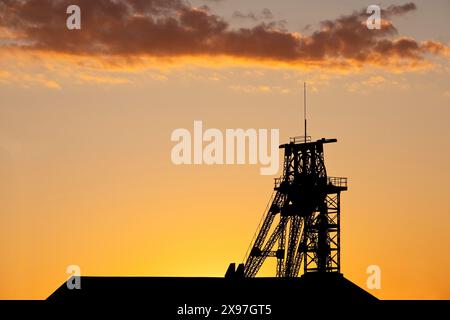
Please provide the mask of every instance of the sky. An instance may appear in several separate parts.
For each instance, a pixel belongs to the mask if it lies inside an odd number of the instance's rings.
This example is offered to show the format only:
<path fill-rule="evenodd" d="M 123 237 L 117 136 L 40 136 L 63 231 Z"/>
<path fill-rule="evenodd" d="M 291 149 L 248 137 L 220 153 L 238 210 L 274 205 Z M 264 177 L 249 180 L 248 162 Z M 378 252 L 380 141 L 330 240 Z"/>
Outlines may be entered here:
<path fill-rule="evenodd" d="M 450 204 L 448 200 L 450 189 L 450 58 L 450 1 L 381 2 L 381 30 L 368 30 L 366 25 L 368 1 L 236 1 L 128 0 L 124 1 L 0 0 L 0 299 L 45 299 L 68 278 L 67 265 L 79 265 L 82 275 L 223 276 L 230 262 L 241 262 L 273 190 L 273 176 L 260 175 L 260 165 L 175 165 L 171 160 L 171 132 L 182 127 L 192 131 L 194 120 L 202 120 L 204 128 L 257 128 L 280 129 L 280 143 L 303 133 L 302 83 L 308 83 L 308 132 L 314 138 L 338 138 L 338 143 L 324 146 L 328 174 L 349 177 L 349 189 L 341 196 L 341 270 L 347 278 L 381 299 L 450 299 Z M 81 30 L 67 30 L 67 5 L 78 4 L 81 10 Z M 377 264 L 381 270 L 381 289 L 368 290 L 366 267 Z M 270 276 L 276 271 L 265 267 L 261 275 Z"/>

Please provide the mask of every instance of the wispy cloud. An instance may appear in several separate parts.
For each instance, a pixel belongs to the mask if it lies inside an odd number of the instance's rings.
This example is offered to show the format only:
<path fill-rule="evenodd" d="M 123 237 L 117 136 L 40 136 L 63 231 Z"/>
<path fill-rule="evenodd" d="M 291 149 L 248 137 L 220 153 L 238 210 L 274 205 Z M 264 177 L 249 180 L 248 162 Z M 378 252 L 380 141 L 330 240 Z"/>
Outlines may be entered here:
<path fill-rule="evenodd" d="M 403 90 L 409 90 L 409 85 L 404 79 L 396 77 L 397 78 L 387 78 L 384 76 L 378 75 L 374 75 L 364 79 L 360 79 L 357 81 L 353 81 L 344 85 L 347 91 L 354 93 L 368 94 L 371 92 L 380 88 L 384 88 L 388 87 Z"/>
<path fill-rule="evenodd" d="M 290 93 L 290 89 L 281 86 L 261 85 L 256 86 L 254 85 L 232 85 L 231 84 L 230 89 L 234 91 L 247 94 L 264 93 L 286 94 Z"/>
<path fill-rule="evenodd" d="M 61 89 L 61 85 L 56 81 L 50 78 L 46 75 L 42 73 L 35 74 L 29 73 L 20 73 L 0 70 L 0 83 L 5 84 L 11 84 L 18 85 L 24 88 L 28 88 L 34 85 L 42 86 L 51 89 Z"/>
<path fill-rule="evenodd" d="M 132 83 L 129 79 L 117 77 L 95 75 L 82 73 L 78 75 L 79 79 L 86 82 L 90 82 L 102 84 L 121 84 Z"/>
<path fill-rule="evenodd" d="M 251 20 L 255 22 L 261 20 L 270 20 L 274 19 L 274 16 L 270 9 L 266 8 L 263 8 L 260 13 L 256 13 L 252 12 L 242 13 L 243 12 L 237 10 L 233 13 L 232 17 L 238 19 L 247 19 Z"/>

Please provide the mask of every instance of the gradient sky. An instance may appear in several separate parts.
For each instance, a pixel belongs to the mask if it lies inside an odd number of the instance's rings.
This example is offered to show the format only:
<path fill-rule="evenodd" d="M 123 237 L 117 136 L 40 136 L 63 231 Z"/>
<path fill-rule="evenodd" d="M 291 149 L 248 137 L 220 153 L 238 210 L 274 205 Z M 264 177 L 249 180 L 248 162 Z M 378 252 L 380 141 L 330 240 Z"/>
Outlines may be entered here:
<path fill-rule="evenodd" d="M 178 166 L 172 165 L 170 133 L 177 128 L 192 128 L 194 120 L 202 120 L 205 128 L 279 128 L 281 141 L 302 133 L 302 81 L 308 81 L 309 129 L 313 138 L 338 138 L 338 143 L 325 146 L 328 174 L 349 177 L 349 190 L 342 195 L 342 271 L 347 278 L 364 288 L 369 264 L 380 265 L 382 289 L 369 291 L 378 297 L 389 299 L 450 299 L 450 201 L 450 54 L 450 1 L 380 2 L 384 23 L 381 32 L 364 29 L 360 22 L 370 1 L 233 1 L 122 1 L 130 5 L 128 13 L 111 1 L 83 1 L 25 0 L 23 8 L 18 1 L 0 1 L 0 298 L 44 299 L 67 279 L 66 266 L 77 263 L 83 275 L 223 276 L 230 262 L 241 262 L 272 191 L 274 176 L 260 176 L 259 165 Z M 82 11 L 82 30 L 69 32 L 65 27 L 65 6 L 78 3 Z M 274 275 L 274 269 L 264 269 L 263 275 Z"/>

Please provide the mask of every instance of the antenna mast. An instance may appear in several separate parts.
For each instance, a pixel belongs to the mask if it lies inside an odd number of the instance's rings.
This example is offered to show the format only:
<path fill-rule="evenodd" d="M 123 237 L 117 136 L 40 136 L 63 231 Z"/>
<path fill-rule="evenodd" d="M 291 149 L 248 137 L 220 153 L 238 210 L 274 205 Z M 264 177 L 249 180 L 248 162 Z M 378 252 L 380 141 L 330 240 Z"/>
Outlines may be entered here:
<path fill-rule="evenodd" d="M 305 141 L 306 143 L 307 135 L 307 124 L 306 107 L 307 107 L 306 102 L 306 82 L 304 82 L 304 129 Z"/>

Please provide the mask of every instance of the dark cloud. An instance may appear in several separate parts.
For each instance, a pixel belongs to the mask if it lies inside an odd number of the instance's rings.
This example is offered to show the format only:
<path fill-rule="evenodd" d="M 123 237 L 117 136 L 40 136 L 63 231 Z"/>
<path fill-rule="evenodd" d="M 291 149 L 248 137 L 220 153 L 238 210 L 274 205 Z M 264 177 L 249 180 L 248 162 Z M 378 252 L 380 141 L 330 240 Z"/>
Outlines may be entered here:
<path fill-rule="evenodd" d="M 306 32 L 310 30 L 311 30 L 312 26 L 311 24 L 308 24 L 303 27 L 301 29 L 302 32 Z"/>
<path fill-rule="evenodd" d="M 270 9 L 266 8 L 264 8 L 261 13 L 263 19 L 267 19 L 269 20 L 274 18 L 274 16 Z"/>
<path fill-rule="evenodd" d="M 417 9 L 416 5 L 413 3 L 406 3 L 408 4 L 400 5 L 393 5 L 389 6 L 386 10 L 382 10 L 382 16 L 386 18 L 388 18 L 397 15 L 401 15 L 410 11 L 413 11 Z"/>
<path fill-rule="evenodd" d="M 26 49 L 96 56 L 103 55 L 123 57 L 144 56 L 161 56 L 168 57 L 205 55 L 214 56 L 225 55 L 240 58 L 277 61 L 291 63 L 303 63 L 328 64 L 333 61 L 340 64 L 353 62 L 386 64 L 389 59 L 406 60 L 421 60 L 426 53 L 438 54 L 448 50 L 443 44 L 431 41 L 421 43 L 413 39 L 399 37 L 397 30 L 388 18 L 416 10 L 416 6 L 411 3 L 400 6 L 391 6 L 382 11 L 383 25 L 381 30 L 369 30 L 365 24 L 368 15 L 362 10 L 331 20 L 321 21 L 319 30 L 303 37 L 280 28 L 274 23 L 261 23 L 251 28 L 234 29 L 222 18 L 209 12 L 206 8 L 194 8 L 182 0 L 67 0 L 0 0 L 0 26 L 15 34 L 19 45 Z M 82 30 L 69 30 L 65 27 L 66 9 L 69 4 L 78 4 L 82 11 Z"/>
<path fill-rule="evenodd" d="M 252 12 L 247 13 L 243 13 L 239 11 L 235 11 L 232 16 L 233 18 L 238 19 L 249 19 L 253 21 L 255 21 L 259 20 L 256 15 Z"/>
<path fill-rule="evenodd" d="M 264 8 L 259 15 L 252 12 L 244 13 L 240 11 L 235 11 L 232 16 L 233 18 L 242 19 L 247 19 L 251 20 L 255 22 L 261 20 L 271 20 L 275 17 L 274 16 L 270 10 L 266 8 Z"/>

